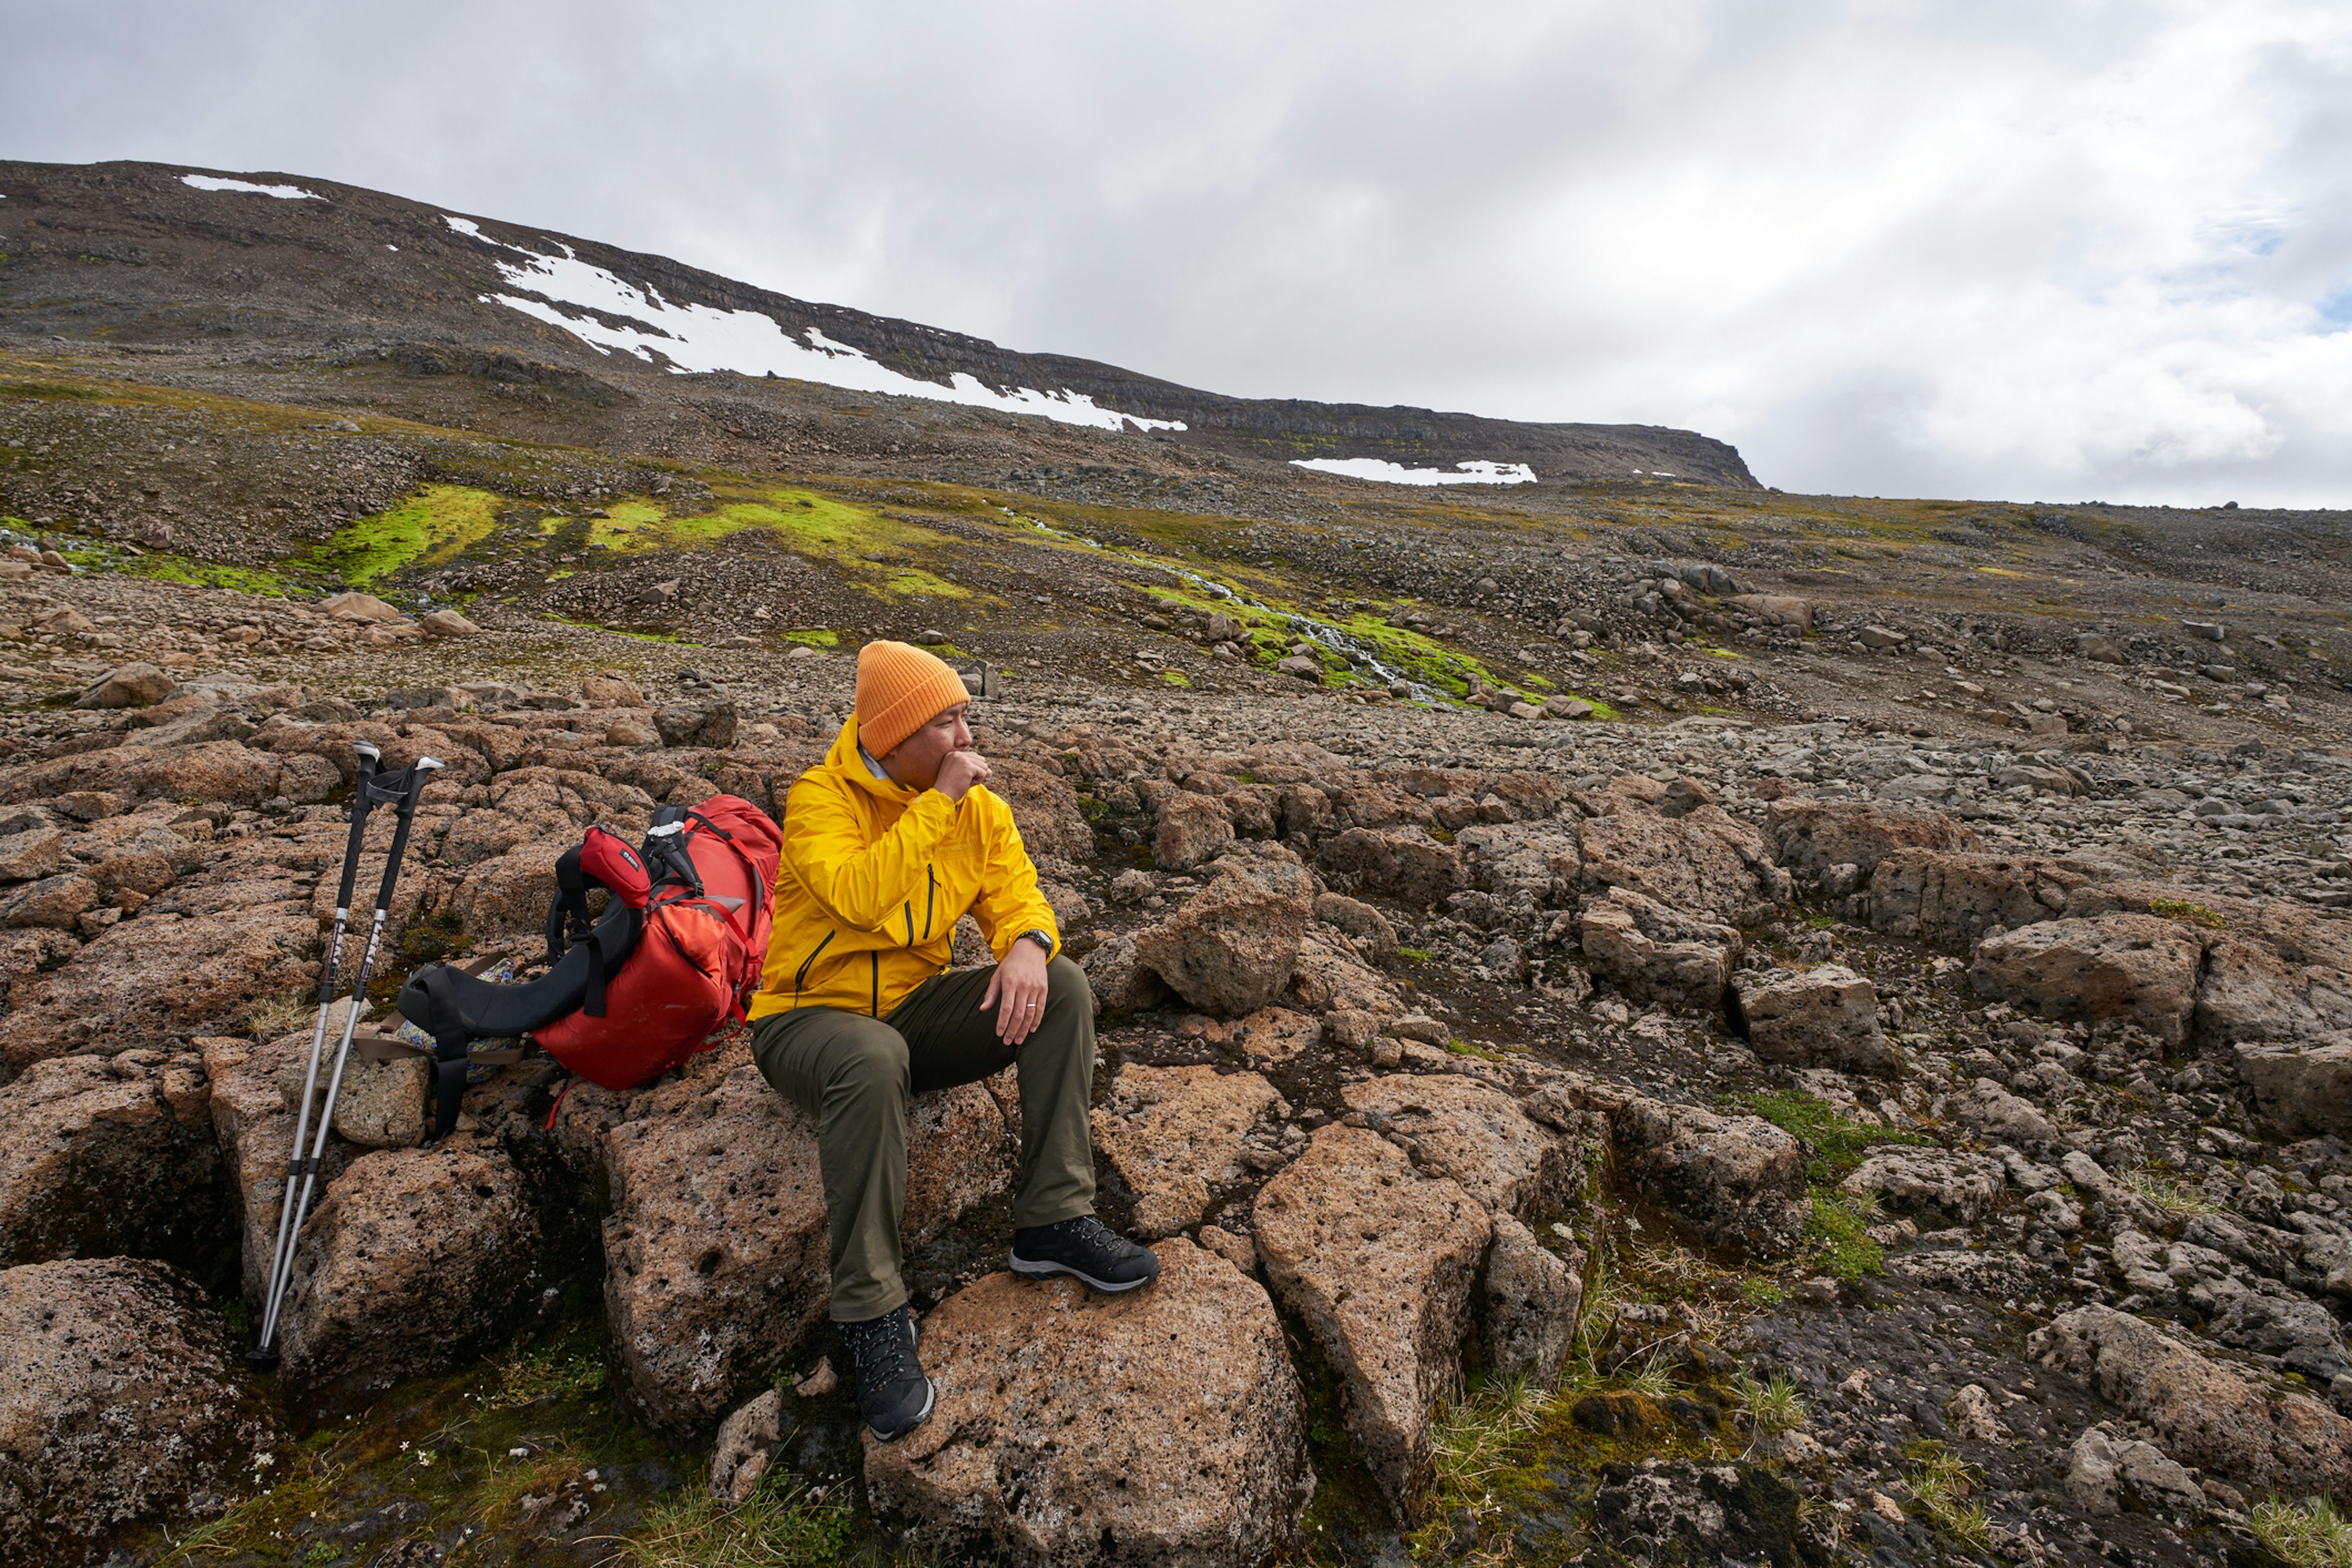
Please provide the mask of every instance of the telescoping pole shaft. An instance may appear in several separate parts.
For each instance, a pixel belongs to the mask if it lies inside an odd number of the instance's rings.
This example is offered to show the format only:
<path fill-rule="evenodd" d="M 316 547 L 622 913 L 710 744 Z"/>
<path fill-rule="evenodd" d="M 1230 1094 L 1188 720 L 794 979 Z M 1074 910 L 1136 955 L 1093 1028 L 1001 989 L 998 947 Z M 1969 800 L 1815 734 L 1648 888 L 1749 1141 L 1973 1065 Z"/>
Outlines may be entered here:
<path fill-rule="evenodd" d="M 353 745 L 358 756 L 357 781 L 352 805 L 352 816 L 331 936 L 322 963 L 317 1011 L 296 1129 L 289 1153 L 260 1340 L 246 1359 L 259 1372 L 274 1371 L 278 1358 L 273 1343 L 279 1300 L 276 1287 L 290 1239 L 297 1186 L 302 1172 L 301 1152 L 307 1139 L 326 1031 L 336 987 L 337 972 L 372 800 L 372 786 L 381 765 L 381 752 L 374 745 L 362 742 Z"/>
<path fill-rule="evenodd" d="M 424 757 L 399 773 L 378 781 L 373 787 L 378 803 L 397 805 L 396 825 L 371 921 L 370 931 L 352 984 L 351 1002 L 307 1158 L 303 1159 L 300 1189 L 293 1212 L 290 1242 L 278 1264 L 269 1295 L 275 1306 L 264 1332 L 274 1333 L 277 1313 L 289 1287 L 295 1253 L 332 1124 L 332 1115 L 364 994 L 380 946 L 417 802 L 429 774 L 445 765 L 436 758 Z"/>

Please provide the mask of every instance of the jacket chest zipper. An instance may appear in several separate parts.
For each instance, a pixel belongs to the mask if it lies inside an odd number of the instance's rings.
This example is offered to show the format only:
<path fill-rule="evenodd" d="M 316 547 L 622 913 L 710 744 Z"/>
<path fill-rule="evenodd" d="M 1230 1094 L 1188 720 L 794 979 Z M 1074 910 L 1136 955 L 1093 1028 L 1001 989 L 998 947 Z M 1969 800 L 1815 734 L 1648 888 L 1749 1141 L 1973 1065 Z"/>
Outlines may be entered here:
<path fill-rule="evenodd" d="M 878 1018 L 879 1015 L 878 995 L 878 951 L 869 953 L 871 971 L 871 1008 L 873 1016 Z"/>

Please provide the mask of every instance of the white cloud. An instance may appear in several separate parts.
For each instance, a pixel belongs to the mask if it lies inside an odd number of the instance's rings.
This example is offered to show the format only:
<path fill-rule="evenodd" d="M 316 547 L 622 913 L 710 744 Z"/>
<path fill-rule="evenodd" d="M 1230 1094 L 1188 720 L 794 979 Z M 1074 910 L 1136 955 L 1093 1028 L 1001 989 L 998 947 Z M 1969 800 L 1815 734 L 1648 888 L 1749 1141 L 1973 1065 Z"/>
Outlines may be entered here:
<path fill-rule="evenodd" d="M 705 7 L 695 27 L 616 0 L 484 8 L 425 0 L 395 34 L 349 13 L 263 0 L 226 16 L 147 1 L 138 20 L 58 6 L 27 18 L 0 69 L 0 124 L 19 156 L 148 157 L 299 170 L 669 255 L 768 286 L 1234 393 L 1429 405 L 1522 417 L 1683 425 L 1737 442 L 1768 484 L 1872 493 L 2352 504 L 2352 10 L 2335 0 L 1921 3 L 1917 0 L 1700 0 L 1329 7 L 1211 1 L 1171 12 L 1019 0 L 993 7 Z M 612 59 L 628 59 L 625 112 L 616 112 Z"/>

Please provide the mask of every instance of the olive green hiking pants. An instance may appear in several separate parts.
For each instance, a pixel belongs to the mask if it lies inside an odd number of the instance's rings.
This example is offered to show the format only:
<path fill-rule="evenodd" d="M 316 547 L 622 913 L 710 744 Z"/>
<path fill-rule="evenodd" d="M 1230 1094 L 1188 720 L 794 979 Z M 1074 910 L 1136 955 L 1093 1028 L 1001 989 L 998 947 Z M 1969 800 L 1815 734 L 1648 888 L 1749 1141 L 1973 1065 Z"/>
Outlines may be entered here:
<path fill-rule="evenodd" d="M 1048 963 L 1049 996 L 1040 1023 L 1017 1048 L 996 1037 L 996 1013 L 979 1006 L 994 971 L 984 969 L 940 974 L 917 988 L 886 1019 L 815 1005 L 769 1016 L 755 1023 L 751 1051 L 768 1082 L 817 1121 L 820 1166 L 830 1228 L 833 1321 L 863 1321 L 894 1310 L 909 1299 L 901 1273 L 900 1223 L 906 1191 L 908 1102 L 914 1094 L 977 1081 L 1015 1064 L 1021 1103 L 1021 1169 L 1012 1217 L 1015 1226 L 1041 1226 L 1092 1213 L 1096 1187 L 1089 1132 L 1089 1105 L 1095 1049 L 1094 1005 L 1085 975 L 1075 963 L 1058 955 Z"/>

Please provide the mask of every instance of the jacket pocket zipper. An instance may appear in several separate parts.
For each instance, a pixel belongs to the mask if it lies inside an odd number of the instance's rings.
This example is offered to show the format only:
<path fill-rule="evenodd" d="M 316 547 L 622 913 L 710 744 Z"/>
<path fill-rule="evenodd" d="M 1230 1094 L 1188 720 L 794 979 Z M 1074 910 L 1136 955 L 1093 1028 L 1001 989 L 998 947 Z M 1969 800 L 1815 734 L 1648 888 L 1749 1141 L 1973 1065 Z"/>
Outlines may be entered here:
<path fill-rule="evenodd" d="M 931 933 L 936 890 L 936 868 L 927 864 L 927 886 L 926 916 L 923 931 L 924 939 L 928 940 Z"/>
<path fill-rule="evenodd" d="M 810 970 L 819 956 L 837 933 L 837 931 L 830 931 L 804 959 L 795 974 L 794 989 L 796 996 L 803 988 Z"/>
<path fill-rule="evenodd" d="M 902 906 L 906 925 L 906 945 L 911 947 L 916 940 L 911 912 L 911 901 L 909 898 Z"/>
<path fill-rule="evenodd" d="M 871 967 L 871 1007 L 872 1015 L 878 1019 L 879 1016 L 878 994 L 878 950 L 869 952 Z"/>

